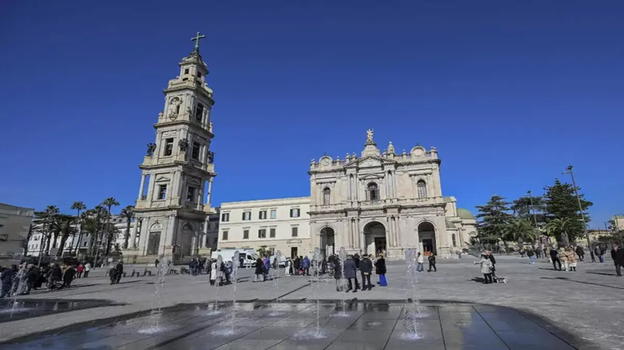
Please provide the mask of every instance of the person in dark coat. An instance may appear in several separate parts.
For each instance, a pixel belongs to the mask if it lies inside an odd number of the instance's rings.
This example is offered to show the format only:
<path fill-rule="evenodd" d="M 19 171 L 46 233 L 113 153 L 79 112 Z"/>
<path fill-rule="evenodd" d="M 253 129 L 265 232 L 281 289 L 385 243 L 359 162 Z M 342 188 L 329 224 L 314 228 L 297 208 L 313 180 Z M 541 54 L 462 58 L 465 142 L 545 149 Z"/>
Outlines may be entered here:
<path fill-rule="evenodd" d="M 76 271 L 73 267 L 74 266 L 69 265 L 66 269 L 63 275 L 63 283 L 62 288 L 68 288 L 70 287 L 75 275 Z"/>
<path fill-rule="evenodd" d="M 28 294 L 32 289 L 37 289 L 40 278 L 40 274 L 39 269 L 37 266 L 31 265 L 27 273 Z"/>
<path fill-rule="evenodd" d="M 380 255 L 378 259 L 375 262 L 375 271 L 379 278 L 379 280 L 378 284 L 382 286 L 387 286 L 387 283 L 385 277 L 386 271 L 386 264 L 383 255 Z"/>
<path fill-rule="evenodd" d="M 624 249 L 620 248 L 618 244 L 614 244 L 612 249 L 611 252 L 611 256 L 614 262 L 615 267 L 617 276 L 622 276 L 622 268 L 624 265 Z"/>
<path fill-rule="evenodd" d="M 58 264 L 54 264 L 51 268 L 49 272 L 48 283 L 48 289 L 52 290 L 57 288 L 57 284 L 58 282 L 62 281 L 62 278 L 63 274 L 61 269 L 59 265 Z"/>
<path fill-rule="evenodd" d="M 353 260 L 355 264 L 357 270 L 358 269 L 360 268 L 360 256 L 357 252 L 353 257 Z"/>
<path fill-rule="evenodd" d="M 562 270 L 562 266 L 558 251 L 553 247 L 552 246 L 549 253 L 552 261 L 553 267 L 554 270 L 558 270 L 560 271 Z"/>
<path fill-rule="evenodd" d="M 115 284 L 115 283 L 117 279 L 117 275 L 116 266 L 113 267 L 109 269 L 109 273 L 110 285 Z"/>
<path fill-rule="evenodd" d="M 578 257 L 581 262 L 584 261 L 584 250 L 582 246 L 578 245 L 577 244 L 575 251 Z"/>
<path fill-rule="evenodd" d="M 294 272 L 295 275 L 299 275 L 300 268 L 301 264 L 301 259 L 299 257 L 295 257 L 294 262 L 293 260 Z"/>
<path fill-rule="evenodd" d="M 373 267 L 372 261 L 370 259 L 368 255 L 364 255 L 361 261 L 360 262 L 360 269 L 362 280 L 362 289 L 363 291 L 372 289 L 372 285 L 370 279 Z"/>
<path fill-rule="evenodd" d="M 116 276 L 115 283 L 118 285 L 123 274 L 123 265 L 122 261 L 119 261 L 116 266 Z"/>
<path fill-rule="evenodd" d="M 436 258 L 434 253 L 432 252 L 430 252 L 428 258 L 429 267 L 428 268 L 428 272 L 431 272 L 433 268 L 434 273 L 435 272 L 437 272 L 436 263 Z"/>
<path fill-rule="evenodd" d="M 254 282 L 263 281 L 264 281 L 264 264 L 261 258 L 258 257 L 256 261 L 255 272 L 255 278 Z"/>
<path fill-rule="evenodd" d="M 346 292 L 353 290 L 354 294 L 360 287 L 357 278 L 357 270 L 355 262 L 353 256 L 349 255 L 344 263 L 344 276 L 348 281 L 348 288 Z M 352 279 L 355 283 L 355 289 L 352 288 L 354 287 Z"/>

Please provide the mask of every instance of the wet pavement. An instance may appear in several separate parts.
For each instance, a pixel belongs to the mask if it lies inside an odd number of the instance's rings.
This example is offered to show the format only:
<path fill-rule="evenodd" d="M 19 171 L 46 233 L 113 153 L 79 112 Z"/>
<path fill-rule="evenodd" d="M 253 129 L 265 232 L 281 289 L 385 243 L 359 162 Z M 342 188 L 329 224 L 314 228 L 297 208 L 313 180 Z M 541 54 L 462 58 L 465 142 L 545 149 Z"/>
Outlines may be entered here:
<path fill-rule="evenodd" d="M 212 304 L 184 304 L 164 309 L 159 313 L 140 313 L 80 324 L 41 334 L 32 335 L 0 345 L 2 349 L 236 349 L 472 349 L 577 349 L 586 346 L 580 340 L 538 317 L 512 308 L 481 304 L 434 301 L 423 301 L 416 303 L 397 301 L 346 301 L 322 300 L 317 303 L 309 300 L 305 302 L 270 303 L 262 301 Z"/>
<path fill-rule="evenodd" d="M 0 323 L 41 316 L 56 313 L 68 312 L 82 309 L 99 307 L 116 305 L 110 301 L 104 300 L 73 300 L 51 299 L 23 299 L 0 299 Z"/>

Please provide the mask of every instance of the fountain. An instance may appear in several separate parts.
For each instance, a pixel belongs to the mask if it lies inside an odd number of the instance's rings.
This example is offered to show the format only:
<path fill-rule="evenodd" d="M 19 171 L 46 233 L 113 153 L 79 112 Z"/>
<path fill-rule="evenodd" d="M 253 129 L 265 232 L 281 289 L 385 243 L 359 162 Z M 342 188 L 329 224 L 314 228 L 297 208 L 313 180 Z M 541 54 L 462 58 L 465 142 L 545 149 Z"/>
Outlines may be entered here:
<path fill-rule="evenodd" d="M 154 334 L 166 330 L 166 328 L 160 326 L 160 321 L 162 309 L 162 295 L 165 285 L 165 277 L 168 273 L 171 262 L 167 257 L 160 258 L 160 262 L 156 269 L 156 280 L 154 283 L 155 286 L 153 296 L 151 303 L 151 309 L 147 327 L 138 330 L 138 333 L 143 334 Z"/>
<path fill-rule="evenodd" d="M 343 246 L 339 250 L 339 256 L 340 262 L 338 266 L 341 270 L 342 276 L 340 280 L 341 286 L 340 290 L 344 289 L 344 288 L 346 284 L 346 280 L 344 270 L 344 261 L 345 263 L 347 256 L 346 251 Z M 340 312 L 334 314 L 334 316 L 341 317 L 348 317 L 349 315 L 346 311 L 346 304 L 345 295 L 341 293 L 341 298 L 342 308 Z"/>
<path fill-rule="evenodd" d="M 279 305 L 280 301 L 280 297 L 279 280 L 281 278 L 280 267 L 280 263 L 282 258 L 282 254 L 280 250 L 276 251 L 274 260 L 275 264 L 275 276 L 273 279 L 273 286 L 275 290 L 276 296 L 275 300 L 275 304 Z M 267 315 L 271 317 L 281 316 L 284 313 L 273 310 Z"/>
<path fill-rule="evenodd" d="M 415 340 L 423 338 L 419 333 L 418 329 L 419 325 L 418 320 L 427 316 L 420 306 L 419 301 L 415 296 L 417 277 L 417 263 L 418 253 L 416 249 L 412 248 L 405 249 L 406 275 L 409 283 L 408 285 L 407 298 L 408 304 L 411 300 L 412 309 L 408 311 L 409 303 L 406 307 L 405 317 L 404 318 L 403 323 L 406 330 L 402 337 L 408 340 Z"/>
<path fill-rule="evenodd" d="M 211 267 L 211 276 L 214 272 L 215 278 L 215 285 L 211 286 L 212 292 L 211 294 L 213 302 L 212 305 L 212 309 L 207 312 L 207 315 L 210 316 L 221 314 L 223 312 L 218 308 L 219 296 L 219 290 L 218 286 L 220 263 L 222 259 L 221 255 L 219 255 L 215 263 L 214 261 L 214 267 L 210 261 Z M 210 303 L 208 303 L 208 308 L 210 308 Z M 211 277 L 209 275 L 209 280 Z"/>
<path fill-rule="evenodd" d="M 233 285 L 232 300 L 231 319 L 230 326 L 230 330 L 231 334 L 234 334 L 234 326 L 236 319 L 236 298 L 238 278 L 239 253 L 240 252 L 236 251 L 233 256 L 231 264 L 231 273 L 230 280 Z"/>

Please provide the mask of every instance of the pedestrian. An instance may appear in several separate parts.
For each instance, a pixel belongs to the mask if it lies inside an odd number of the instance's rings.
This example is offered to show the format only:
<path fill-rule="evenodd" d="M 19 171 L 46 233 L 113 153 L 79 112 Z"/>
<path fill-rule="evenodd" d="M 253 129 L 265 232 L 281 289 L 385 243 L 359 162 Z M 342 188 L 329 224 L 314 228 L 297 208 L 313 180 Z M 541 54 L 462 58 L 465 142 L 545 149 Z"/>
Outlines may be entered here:
<path fill-rule="evenodd" d="M 88 262 L 87 262 L 84 267 L 84 278 L 87 278 L 91 269 L 91 264 Z"/>
<path fill-rule="evenodd" d="M 357 270 L 355 262 L 352 255 L 348 255 L 346 260 L 344 263 L 344 276 L 348 281 L 348 287 L 346 292 L 353 290 L 354 294 L 360 287 L 357 278 Z"/>
<path fill-rule="evenodd" d="M 575 251 L 578 257 L 578 260 L 582 262 L 583 260 L 584 262 L 584 250 L 582 246 L 578 245 L 577 244 Z"/>
<path fill-rule="evenodd" d="M 284 270 L 285 272 L 285 276 L 290 276 L 292 272 L 291 270 L 292 268 L 292 262 L 290 258 L 287 258 L 285 262 L 285 266 Z"/>
<path fill-rule="evenodd" d="M 599 257 L 600 263 L 604 263 L 604 256 L 606 252 L 606 245 L 602 244 L 598 246 L 600 247 L 599 253 L 600 253 Z"/>
<path fill-rule="evenodd" d="M 84 265 L 81 263 L 79 263 L 76 269 L 76 278 L 81 278 L 84 270 Z"/>
<path fill-rule="evenodd" d="M 62 281 L 62 271 L 60 267 L 57 263 L 53 263 L 49 271 L 48 282 L 48 288 L 49 290 L 53 290 L 57 288 L 57 284 Z"/>
<path fill-rule="evenodd" d="M 537 259 L 535 255 L 535 252 L 531 246 L 527 251 L 527 255 L 529 258 L 529 264 L 535 264 L 535 262 Z"/>
<path fill-rule="evenodd" d="M 121 261 L 119 261 L 116 266 L 116 276 L 115 283 L 118 284 L 120 283 L 120 280 L 123 274 L 123 262 Z"/>
<path fill-rule="evenodd" d="M 293 262 L 293 274 L 298 276 L 299 272 L 301 261 L 298 256 L 296 256 Z"/>
<path fill-rule="evenodd" d="M 218 271 L 217 264 L 216 260 L 212 260 L 210 266 L 210 278 L 209 276 L 210 281 L 210 285 L 213 286 L 215 285 L 215 282 L 217 278 Z"/>
<path fill-rule="evenodd" d="M 38 287 L 37 285 L 40 279 L 40 275 L 38 267 L 37 267 L 30 263 L 27 275 L 28 291 L 28 295 L 32 289 L 37 289 Z"/>
<path fill-rule="evenodd" d="M 372 261 L 370 260 L 369 255 L 365 254 L 360 262 L 360 269 L 362 280 L 362 291 L 368 290 L 370 291 L 373 287 L 370 279 L 373 267 Z"/>
<path fill-rule="evenodd" d="M 550 257 L 553 265 L 553 269 L 561 271 L 561 260 L 560 260 L 558 251 L 553 247 L 551 247 L 550 252 Z"/>
<path fill-rule="evenodd" d="M 74 266 L 68 265 L 70 266 L 67 266 L 63 274 L 63 284 L 61 288 L 70 288 L 72 282 L 74 278 L 76 271 L 73 267 Z"/>
<path fill-rule="evenodd" d="M 0 281 L 2 285 L 0 292 L 0 298 L 4 298 L 5 296 L 9 297 L 12 289 L 14 278 L 18 270 L 16 265 L 12 265 L 11 268 L 0 269 Z"/>
<path fill-rule="evenodd" d="M 271 264 L 270 259 L 268 256 L 265 256 L 263 261 L 264 269 L 264 279 L 265 281 L 269 279 L 270 275 Z"/>
<path fill-rule="evenodd" d="M 480 264 L 480 270 L 481 272 L 484 276 L 484 282 L 482 283 L 486 284 L 493 283 L 492 272 L 492 268 L 493 266 L 491 260 L 487 254 L 488 253 L 482 253 L 480 261 L 474 263 L 476 264 Z"/>
<path fill-rule="evenodd" d="M 255 274 L 255 278 L 254 282 L 264 281 L 265 277 L 265 273 L 264 264 L 261 258 L 259 256 L 256 261 Z"/>
<path fill-rule="evenodd" d="M 429 267 L 428 268 L 428 272 L 431 272 L 433 268 L 434 273 L 435 272 L 437 272 L 436 264 L 436 260 L 435 255 L 433 252 L 430 252 L 428 258 Z"/>
<path fill-rule="evenodd" d="M 611 256 L 614 262 L 615 267 L 617 276 L 622 276 L 622 268 L 624 265 L 624 249 L 621 248 L 618 243 L 614 243 L 611 252 Z"/>
<path fill-rule="evenodd" d="M 341 291 L 343 290 L 342 277 L 342 268 L 340 258 L 336 257 L 332 260 L 333 270 L 333 276 L 335 280 L 336 287 L 336 291 L 340 292 Z"/>
<path fill-rule="evenodd" d="M 602 263 L 604 262 L 603 258 L 601 254 L 601 251 L 598 245 L 597 244 L 594 248 L 594 254 L 598 259 L 600 263 Z"/>
<path fill-rule="evenodd" d="M 154 264 L 156 269 L 158 269 L 159 264 L 160 262 L 158 258 L 156 258 Z"/>
<path fill-rule="evenodd" d="M 353 257 L 353 260 L 355 264 L 357 270 L 358 268 L 359 270 L 360 260 L 360 256 L 357 252 Z"/>
<path fill-rule="evenodd" d="M 117 275 L 116 266 L 112 266 L 114 267 L 110 268 L 108 273 L 109 275 L 110 283 L 111 285 L 115 284 L 115 283 L 117 279 Z"/>
<path fill-rule="evenodd" d="M 577 262 L 577 257 L 575 252 L 573 248 L 572 247 L 568 247 L 566 252 L 566 256 L 568 263 L 569 270 L 572 271 L 576 272 Z"/>
<path fill-rule="evenodd" d="M 311 263 L 310 260 L 307 255 L 303 258 L 303 271 L 304 275 L 309 276 L 310 276 L 309 271 Z"/>
<path fill-rule="evenodd" d="M 387 280 L 385 275 L 387 270 L 386 269 L 386 265 L 385 261 L 384 256 L 383 254 L 380 254 L 379 258 L 375 261 L 375 265 L 376 273 L 377 274 L 379 279 L 378 284 L 381 286 L 387 286 Z"/>
<path fill-rule="evenodd" d="M 420 253 L 422 252 L 418 252 L 417 261 L 417 266 L 416 271 L 421 272 L 425 271 L 424 270 L 424 265 L 423 267 L 424 261 L 424 256 Z"/>

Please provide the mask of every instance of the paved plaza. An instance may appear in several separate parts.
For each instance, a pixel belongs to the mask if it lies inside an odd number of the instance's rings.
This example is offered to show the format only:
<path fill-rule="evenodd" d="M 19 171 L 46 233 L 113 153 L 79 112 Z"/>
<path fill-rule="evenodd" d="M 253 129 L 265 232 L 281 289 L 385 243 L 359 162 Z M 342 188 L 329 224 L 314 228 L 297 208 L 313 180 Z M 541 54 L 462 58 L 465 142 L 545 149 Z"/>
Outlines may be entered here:
<path fill-rule="evenodd" d="M 448 349 L 621 349 L 623 344 L 624 279 L 616 277 L 611 264 L 580 263 L 577 272 L 554 271 L 545 260 L 533 266 L 520 257 L 498 257 L 497 274 L 507 277 L 508 284 L 483 285 L 479 281 L 479 269 L 474 257 L 466 256 L 459 260 L 439 261 L 438 272 L 419 272 L 416 282 L 409 280 L 403 262 L 389 262 L 388 269 L 389 286 L 356 293 L 336 292 L 334 279 L 283 275 L 271 281 L 252 282 L 251 270 L 242 270 L 237 285 L 210 287 L 207 276 L 168 275 L 163 289 L 156 292 L 155 277 L 124 278 L 119 285 L 109 285 L 101 270 L 88 279 L 77 280 L 71 289 L 50 293 L 42 291 L 17 299 L 17 305 L 4 299 L 0 316 L 0 349 L 105 349 L 110 348 L 219 349 L 322 349 L 327 348 L 372 349 L 401 349 L 405 348 Z M 149 311 L 162 308 L 160 315 Z"/>

